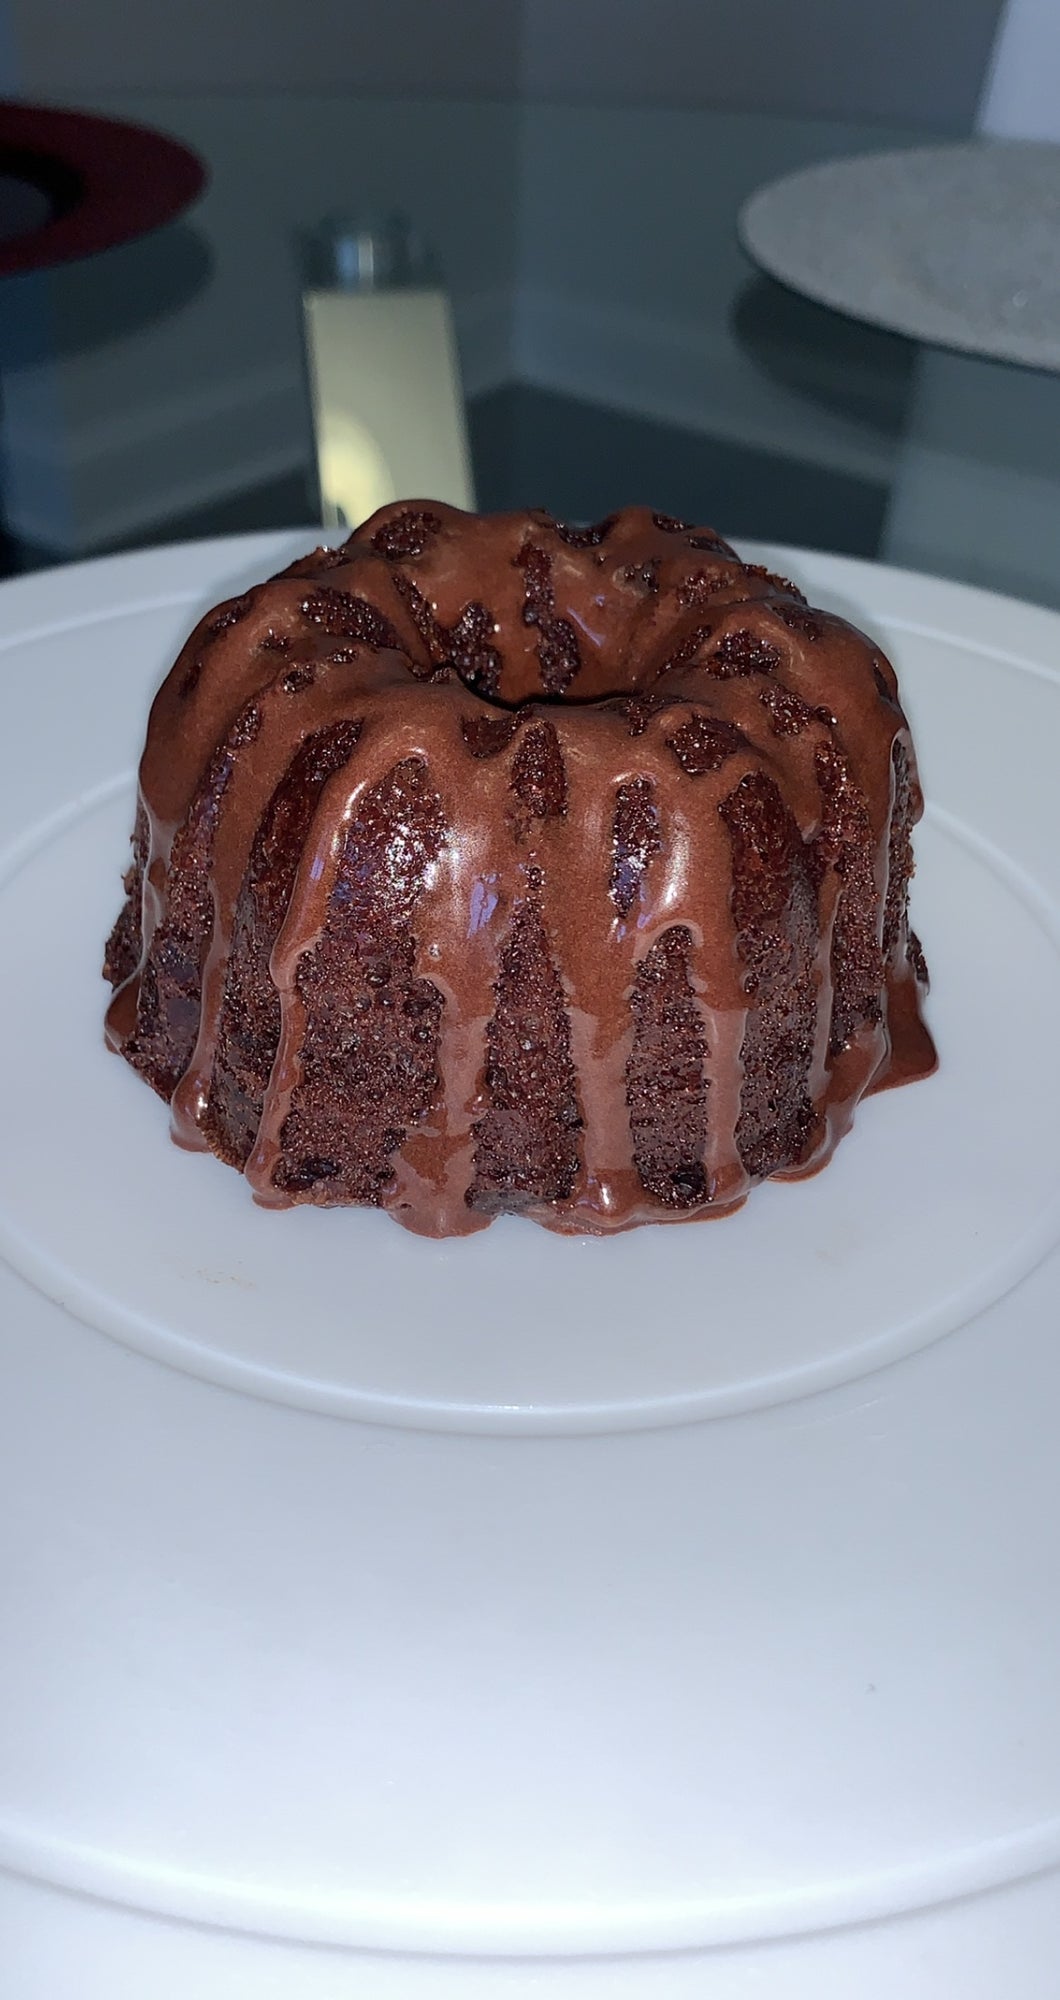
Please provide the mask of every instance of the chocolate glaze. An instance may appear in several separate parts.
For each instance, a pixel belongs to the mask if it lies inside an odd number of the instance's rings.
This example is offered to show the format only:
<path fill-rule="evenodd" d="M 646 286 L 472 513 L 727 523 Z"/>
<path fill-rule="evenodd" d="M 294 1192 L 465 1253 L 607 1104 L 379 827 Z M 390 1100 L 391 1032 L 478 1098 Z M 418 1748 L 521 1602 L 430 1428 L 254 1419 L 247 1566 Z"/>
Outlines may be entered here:
<path fill-rule="evenodd" d="M 555 1229 L 606 1231 L 731 1211 L 758 1177 L 806 1175 L 827 1161 L 865 1091 L 930 1073 L 936 1054 L 918 1011 L 924 961 L 906 926 L 911 826 L 923 810 L 913 750 L 891 666 L 861 633 L 804 603 L 791 584 L 741 560 L 709 530 L 631 507 L 590 529 L 570 529 L 539 512 L 476 518 L 431 501 L 385 507 L 336 551 L 319 551 L 201 621 L 154 701 L 144 754 L 128 898 L 109 945 L 107 1038 L 171 1101 L 174 1138 L 239 1163 L 262 1203 L 375 1201 L 408 1227 L 435 1236 L 467 1233 L 512 1207 Z M 261 874 L 274 856 L 283 909 Z"/>

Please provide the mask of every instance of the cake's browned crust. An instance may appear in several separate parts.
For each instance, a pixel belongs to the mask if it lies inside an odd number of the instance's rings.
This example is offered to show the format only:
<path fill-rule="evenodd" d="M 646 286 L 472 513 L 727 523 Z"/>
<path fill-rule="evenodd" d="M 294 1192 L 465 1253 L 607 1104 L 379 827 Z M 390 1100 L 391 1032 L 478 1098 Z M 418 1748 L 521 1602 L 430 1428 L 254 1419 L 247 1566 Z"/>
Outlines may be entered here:
<path fill-rule="evenodd" d="M 765 1175 L 811 1172 L 828 1157 L 866 1090 L 929 1071 L 935 1056 L 918 1010 L 925 969 L 907 920 L 912 828 L 922 808 L 913 753 L 892 670 L 871 642 L 759 566 L 745 565 L 710 529 L 638 508 L 574 529 L 541 512 L 478 518 L 426 500 L 383 508 L 338 550 L 319 550 L 205 618 L 157 696 L 149 725 L 125 904 L 107 945 L 108 1039 L 172 1103 L 175 1136 L 242 1167 L 261 1201 L 376 1204 L 427 1234 L 465 1233 L 507 1209 L 571 1231 L 727 1212 Z"/>
<path fill-rule="evenodd" d="M 441 800 L 431 786 L 425 761 L 409 756 L 366 794 L 345 830 L 321 933 L 296 960 L 296 991 L 302 1020 L 298 1077 L 279 1130 L 271 1185 L 279 1191 L 335 1202 L 380 1203 L 391 1175 L 393 1158 L 442 1087 L 435 1061 L 443 997 L 429 980 L 416 976 L 412 922 L 428 871 L 440 852 L 448 827 Z M 400 827 L 400 860 L 395 854 L 394 827 Z"/>
<path fill-rule="evenodd" d="M 741 1050 L 741 1106 L 735 1134 L 737 1150 L 746 1172 L 756 1180 L 803 1159 L 815 1121 L 809 1086 L 817 1015 L 815 964 L 819 936 L 817 892 L 813 877 L 812 856 L 774 780 L 758 772 L 744 778 L 720 808 L 732 843 L 732 907 L 738 956 L 745 967 L 744 988 L 750 1004 Z"/>
<path fill-rule="evenodd" d="M 347 720 L 317 731 L 304 740 L 273 793 L 256 834 L 236 908 L 226 972 L 224 997 L 203 1128 L 214 1150 L 231 1163 L 243 1166 L 253 1146 L 280 1037 L 281 1004 L 270 974 L 270 957 L 285 913 L 311 821 L 323 785 L 351 756 L 360 729 L 357 721 Z"/>
<path fill-rule="evenodd" d="M 560 977 L 552 960 L 537 898 L 531 894 L 517 909 L 502 951 L 495 989 L 496 1007 L 486 1031 L 486 1063 L 483 1078 L 483 1114 L 475 1125 L 474 1178 L 468 1195 L 472 1207 L 485 1213 L 524 1208 L 535 1202 L 563 1202 L 573 1194 L 579 1167 L 579 1134 L 581 1126 L 569 1025 Z"/>
<path fill-rule="evenodd" d="M 669 1209 L 692 1209 L 709 1197 L 706 1162 L 708 1084 L 704 1066 L 707 1052 L 703 1021 L 690 976 L 691 938 L 686 928 L 674 926 L 662 934 L 638 968 L 630 999 L 634 1024 L 633 1045 L 626 1067 L 626 1092 L 637 1172 L 644 1189 Z"/>

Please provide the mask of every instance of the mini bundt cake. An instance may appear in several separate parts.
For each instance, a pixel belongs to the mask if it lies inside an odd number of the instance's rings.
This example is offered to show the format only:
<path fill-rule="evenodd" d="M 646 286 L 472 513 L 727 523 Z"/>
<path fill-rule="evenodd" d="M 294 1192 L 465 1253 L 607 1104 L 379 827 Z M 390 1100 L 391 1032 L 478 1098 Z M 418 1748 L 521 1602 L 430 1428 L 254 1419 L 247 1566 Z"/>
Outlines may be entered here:
<path fill-rule="evenodd" d="M 936 1059 L 918 1007 L 925 962 L 906 921 L 912 827 L 923 805 L 893 669 L 867 637 L 808 605 L 791 583 L 743 561 L 710 530 L 637 507 L 575 529 L 540 511 L 476 517 L 435 502 L 386 506 L 337 549 L 320 549 L 202 620 L 157 695 L 148 727 L 126 900 L 107 947 L 108 1040 L 172 1106 L 174 1137 L 241 1168 L 262 1203 L 373 1204 L 426 1235 L 464 1234 L 511 1210 L 563 1231 L 606 1231 L 731 1211 L 764 1176 L 808 1174 L 827 1161 L 865 1091 L 928 1074 Z"/>

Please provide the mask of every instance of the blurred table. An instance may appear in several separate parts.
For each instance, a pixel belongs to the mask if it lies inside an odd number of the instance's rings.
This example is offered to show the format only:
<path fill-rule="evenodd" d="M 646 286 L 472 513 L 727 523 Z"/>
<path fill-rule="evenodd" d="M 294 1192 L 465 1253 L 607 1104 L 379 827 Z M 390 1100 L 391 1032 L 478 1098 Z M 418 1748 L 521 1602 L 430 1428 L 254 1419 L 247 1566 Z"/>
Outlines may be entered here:
<path fill-rule="evenodd" d="M 759 271 L 738 241 L 737 216 L 757 189 L 831 159 L 932 144 L 943 135 L 886 126 L 725 112 L 531 103 L 136 92 L 110 95 L 93 108 L 168 131 L 207 162 L 211 185 L 195 212 L 148 238 L 36 279 L 8 281 L 0 345 L 6 395 L 4 499 L 13 567 L 226 530 L 281 528 L 308 517 L 310 448 L 293 237 L 336 208 L 405 209 L 436 247 L 454 303 L 478 499 L 487 508 L 539 503 L 570 519 L 596 518 L 630 498 L 714 522 L 723 532 L 889 559 L 1051 603 L 1060 601 L 1055 524 L 1060 518 L 1060 377 L 980 356 L 941 357 L 907 334 L 846 318 Z M 941 502 L 908 506 L 910 457 L 928 452 Z"/>

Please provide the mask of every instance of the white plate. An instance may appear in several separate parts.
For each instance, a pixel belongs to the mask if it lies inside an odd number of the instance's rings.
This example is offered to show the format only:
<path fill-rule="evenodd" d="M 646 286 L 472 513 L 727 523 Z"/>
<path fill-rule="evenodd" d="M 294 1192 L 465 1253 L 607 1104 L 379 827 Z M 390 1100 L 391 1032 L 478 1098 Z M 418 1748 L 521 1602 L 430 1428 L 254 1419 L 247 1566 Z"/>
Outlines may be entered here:
<path fill-rule="evenodd" d="M 267 537 L 127 557 L 5 586 L 0 905 L 8 977 L 0 997 L 5 1070 L 0 1225 L 7 1381 L 0 1407 L 5 1603 L 17 1640 L 0 1659 L 0 1935 L 5 2000 L 52 2000 L 55 1937 L 107 1968 L 99 1992 L 305 1994 L 517 1992 L 744 1995 L 768 1973 L 770 2000 L 933 1994 L 992 2000 L 991 1948 L 1021 1970 L 1021 2000 L 1055 1993 L 1057 1958 L 1037 1976 L 1017 1955 L 1060 1910 L 1060 1743 L 1055 1567 L 1060 1075 L 1060 845 L 1053 772 L 1060 735 L 1060 617 L 951 585 L 798 551 L 756 551 L 877 632 L 896 659 L 913 714 L 932 811 L 919 833 L 915 915 L 932 965 L 939 1076 L 866 1103 L 832 1166 L 811 1183 L 762 1188 L 732 1220 L 572 1243 L 510 1220 L 462 1243 L 427 1244 L 373 1214 L 257 1211 L 237 1175 L 168 1145 L 164 1107 L 101 1046 L 100 945 L 118 898 L 134 760 L 149 694 L 196 609 L 287 556 L 291 538 Z M 90 1893 L 123 1913 L 50 1895 L 32 1882 Z M 178 1932 L 135 1911 L 227 1928 Z"/>
<path fill-rule="evenodd" d="M 971 144 L 871 154 L 816 164 L 757 191 L 741 212 L 739 228 L 748 255 L 780 281 L 826 305 L 922 341 L 1043 369 L 1060 370 L 1060 146 L 1044 143 L 981 141 Z"/>

